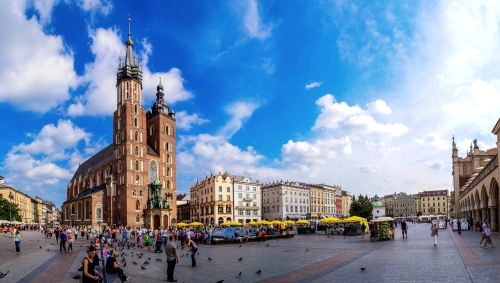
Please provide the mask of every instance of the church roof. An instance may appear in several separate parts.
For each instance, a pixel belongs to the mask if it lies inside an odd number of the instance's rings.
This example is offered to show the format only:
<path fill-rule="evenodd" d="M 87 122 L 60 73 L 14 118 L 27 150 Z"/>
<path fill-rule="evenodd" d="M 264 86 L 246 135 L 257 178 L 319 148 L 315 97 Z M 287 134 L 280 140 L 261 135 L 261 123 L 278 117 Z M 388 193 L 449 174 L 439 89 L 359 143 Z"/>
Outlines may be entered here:
<path fill-rule="evenodd" d="M 91 189 L 87 190 L 72 198 L 67 200 L 63 204 L 69 203 L 87 197 L 103 190 L 106 188 L 106 184 L 102 184 L 98 186 Z"/>
<path fill-rule="evenodd" d="M 379 201 L 375 201 L 371 203 L 373 204 L 372 205 L 375 207 L 381 207 L 384 205 Z"/>
<path fill-rule="evenodd" d="M 159 157 L 161 156 L 148 144 L 147 145 L 147 154 L 152 155 Z"/>
<path fill-rule="evenodd" d="M 72 181 L 80 176 L 84 175 L 88 172 L 93 170 L 94 168 L 98 168 L 104 165 L 113 161 L 113 145 L 111 144 L 102 150 L 91 157 L 81 164 L 79 166 L 71 180 Z"/>

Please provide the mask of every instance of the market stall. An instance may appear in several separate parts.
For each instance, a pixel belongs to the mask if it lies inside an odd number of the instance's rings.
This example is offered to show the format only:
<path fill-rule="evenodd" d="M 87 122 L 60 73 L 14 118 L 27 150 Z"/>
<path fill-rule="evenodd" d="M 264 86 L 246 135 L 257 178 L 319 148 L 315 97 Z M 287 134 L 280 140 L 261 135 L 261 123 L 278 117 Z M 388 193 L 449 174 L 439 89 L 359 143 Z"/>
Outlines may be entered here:
<path fill-rule="evenodd" d="M 375 234 L 376 240 L 381 241 L 394 239 L 394 219 L 389 217 L 381 217 L 374 220 L 370 221 L 373 225 L 375 230 Z"/>
<path fill-rule="evenodd" d="M 367 219 L 366 219 L 362 217 L 354 216 L 347 218 L 342 221 L 344 223 L 344 228 L 343 235 L 346 236 L 353 236 L 361 234 L 361 226 L 364 222 L 365 226 L 365 231 L 366 233 L 368 228 L 368 224 Z"/>

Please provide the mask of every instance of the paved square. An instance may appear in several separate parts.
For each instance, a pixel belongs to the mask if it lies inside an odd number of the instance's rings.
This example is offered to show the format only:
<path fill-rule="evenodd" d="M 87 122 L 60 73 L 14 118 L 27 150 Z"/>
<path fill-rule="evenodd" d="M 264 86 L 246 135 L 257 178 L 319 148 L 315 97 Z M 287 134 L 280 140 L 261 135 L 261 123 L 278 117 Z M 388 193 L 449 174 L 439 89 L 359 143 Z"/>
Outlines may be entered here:
<path fill-rule="evenodd" d="M 421 282 L 500 282 L 500 248 L 479 248 L 480 232 L 465 231 L 460 235 L 448 229 L 440 229 L 437 248 L 433 246 L 429 224 L 409 225 L 408 239 L 402 239 L 398 232 L 394 241 L 370 242 L 368 238 L 336 236 L 332 238 L 322 235 L 298 235 L 291 239 L 269 240 L 265 242 L 224 245 L 207 246 L 203 245 L 199 246 L 199 255 L 196 255 L 197 267 L 191 268 L 187 249 L 179 249 L 180 261 L 175 270 L 175 278 L 182 282 L 216 282 L 220 280 L 227 282 Z M 53 240 L 43 237 L 39 232 L 27 231 L 21 233 L 22 237 L 21 255 L 15 255 L 13 239 L 0 235 L 0 272 L 11 272 L 0 282 L 80 282 L 74 278 L 85 254 L 87 241 L 77 240 L 74 245 L 75 253 L 59 254 L 59 248 Z M 127 251 L 125 273 L 130 276 L 130 282 L 166 282 L 166 266 L 165 255 L 146 250 L 132 249 Z M 137 256 L 131 257 L 130 252 L 145 254 L 140 260 Z M 500 238 L 493 237 L 493 242 L 500 245 Z M 108 282 L 120 282 L 114 275 Z M 146 259 L 151 257 L 150 264 L 144 265 Z M 254 273 L 261 269 L 260 275 Z M 141 265 L 146 266 L 145 270 L 141 269 Z M 135 266 L 132 261 L 140 263 Z M 240 271 L 242 276 L 237 278 Z"/>

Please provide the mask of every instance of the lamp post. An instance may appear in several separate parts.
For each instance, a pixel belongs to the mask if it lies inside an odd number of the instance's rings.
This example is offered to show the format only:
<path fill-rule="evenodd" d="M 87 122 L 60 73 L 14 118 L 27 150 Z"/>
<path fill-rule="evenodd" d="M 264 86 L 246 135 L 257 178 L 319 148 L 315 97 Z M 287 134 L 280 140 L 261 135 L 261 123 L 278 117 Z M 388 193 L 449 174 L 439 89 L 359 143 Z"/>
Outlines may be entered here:
<path fill-rule="evenodd" d="M 9 204 L 10 216 L 9 220 L 12 222 L 11 207 L 12 200 L 14 199 L 14 194 L 13 196 L 12 192 L 9 192 L 10 206 Z"/>

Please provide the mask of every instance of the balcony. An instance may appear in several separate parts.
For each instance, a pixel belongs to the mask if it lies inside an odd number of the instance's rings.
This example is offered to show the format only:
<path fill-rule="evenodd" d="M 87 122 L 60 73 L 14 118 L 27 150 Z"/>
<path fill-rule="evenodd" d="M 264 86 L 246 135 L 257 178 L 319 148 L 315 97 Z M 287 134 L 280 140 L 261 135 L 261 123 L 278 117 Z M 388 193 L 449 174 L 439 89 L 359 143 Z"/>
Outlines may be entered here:
<path fill-rule="evenodd" d="M 259 210 L 259 207 L 257 206 L 236 206 L 235 209 L 238 210 Z"/>
<path fill-rule="evenodd" d="M 243 198 L 243 201 L 246 202 L 250 202 L 254 199 L 252 198 Z"/>

